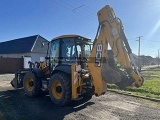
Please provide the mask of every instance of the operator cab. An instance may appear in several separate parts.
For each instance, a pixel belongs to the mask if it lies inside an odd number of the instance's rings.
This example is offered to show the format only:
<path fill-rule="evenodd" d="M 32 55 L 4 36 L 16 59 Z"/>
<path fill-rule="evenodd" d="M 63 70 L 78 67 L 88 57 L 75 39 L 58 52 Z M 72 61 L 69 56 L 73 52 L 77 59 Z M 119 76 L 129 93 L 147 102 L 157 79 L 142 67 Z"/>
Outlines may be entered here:
<path fill-rule="evenodd" d="M 82 69 L 83 67 L 83 63 L 85 63 L 88 58 L 89 58 L 92 47 L 92 44 L 91 39 L 78 35 L 63 35 L 52 39 L 50 47 L 50 53 L 51 63 L 51 67 L 54 68 L 58 65 L 70 65 L 74 63 L 82 64 L 81 65 Z"/>

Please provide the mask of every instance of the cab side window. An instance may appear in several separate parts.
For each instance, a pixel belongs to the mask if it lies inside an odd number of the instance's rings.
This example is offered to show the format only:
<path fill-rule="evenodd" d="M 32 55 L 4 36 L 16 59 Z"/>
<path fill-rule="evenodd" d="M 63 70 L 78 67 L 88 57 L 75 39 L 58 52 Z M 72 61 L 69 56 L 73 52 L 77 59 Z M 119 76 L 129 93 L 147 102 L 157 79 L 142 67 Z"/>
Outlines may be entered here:
<path fill-rule="evenodd" d="M 59 41 L 57 40 L 58 41 L 53 41 L 51 44 L 52 48 L 51 46 L 51 67 L 53 67 L 53 68 L 58 64 L 59 60 Z"/>

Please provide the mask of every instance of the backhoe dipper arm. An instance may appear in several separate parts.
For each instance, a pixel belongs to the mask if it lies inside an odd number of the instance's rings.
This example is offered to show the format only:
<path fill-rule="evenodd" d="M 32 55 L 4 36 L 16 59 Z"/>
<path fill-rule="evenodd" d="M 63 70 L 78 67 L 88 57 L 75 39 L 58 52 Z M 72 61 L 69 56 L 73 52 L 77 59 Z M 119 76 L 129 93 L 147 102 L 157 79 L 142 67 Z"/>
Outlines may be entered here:
<path fill-rule="evenodd" d="M 90 71 L 93 80 L 93 84 L 95 87 L 95 94 L 98 96 L 102 94 L 106 91 L 106 82 L 109 83 L 114 83 L 119 82 L 123 79 L 120 74 L 116 71 L 111 70 L 108 66 L 108 61 L 107 63 L 108 58 L 108 54 L 107 52 L 108 48 L 108 44 L 109 44 L 114 54 L 118 61 L 121 65 L 123 69 L 125 69 L 130 78 L 135 84 L 135 86 L 140 87 L 143 83 L 143 79 L 137 69 L 136 72 L 135 72 L 132 66 L 133 65 L 136 70 L 135 63 L 133 57 L 133 55 L 127 40 L 123 31 L 123 27 L 121 21 L 116 17 L 114 12 L 112 8 L 108 5 L 107 5 L 98 12 L 99 27 L 96 38 L 95 38 L 92 51 L 90 56 L 90 60 L 88 63 L 88 67 Z M 109 78 L 112 78 L 112 80 L 106 79 L 105 74 L 109 74 Z"/>

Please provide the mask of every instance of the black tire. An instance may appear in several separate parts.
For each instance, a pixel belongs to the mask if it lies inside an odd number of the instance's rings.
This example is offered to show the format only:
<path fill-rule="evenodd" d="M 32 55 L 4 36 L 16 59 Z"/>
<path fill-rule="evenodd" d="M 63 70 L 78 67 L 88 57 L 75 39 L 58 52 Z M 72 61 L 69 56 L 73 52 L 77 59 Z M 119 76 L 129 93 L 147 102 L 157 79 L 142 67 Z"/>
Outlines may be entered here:
<path fill-rule="evenodd" d="M 37 96 L 40 95 L 40 94 L 42 90 L 41 87 L 42 89 L 42 84 L 41 80 L 40 80 L 36 77 L 34 73 L 30 72 L 26 73 L 25 77 L 24 75 L 23 84 L 24 90 L 27 95 L 31 97 Z"/>
<path fill-rule="evenodd" d="M 70 103 L 71 101 L 71 80 L 70 80 L 68 75 L 63 73 L 56 73 L 54 74 L 53 74 L 50 80 L 49 85 L 49 94 L 51 99 L 53 103 L 59 106 L 64 106 Z"/>

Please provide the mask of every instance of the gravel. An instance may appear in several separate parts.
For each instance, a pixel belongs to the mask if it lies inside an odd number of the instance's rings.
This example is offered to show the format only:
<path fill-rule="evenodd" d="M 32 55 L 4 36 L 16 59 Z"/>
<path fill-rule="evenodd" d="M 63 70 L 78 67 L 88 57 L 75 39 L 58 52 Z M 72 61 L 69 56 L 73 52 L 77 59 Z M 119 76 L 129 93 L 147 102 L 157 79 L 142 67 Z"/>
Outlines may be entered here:
<path fill-rule="evenodd" d="M 58 107 L 53 104 L 50 99 L 48 92 L 43 92 L 39 97 L 33 98 L 26 96 L 23 90 L 24 89 L 14 90 L 13 88 L 10 84 L 10 81 L 13 79 L 14 75 L 12 74 L 7 74 L 3 75 L 0 75 L 0 120 L 4 119 L 9 120 L 64 120 L 118 120 L 156 120 L 160 119 L 160 103 L 147 100 L 130 96 L 122 95 L 112 92 L 107 91 L 105 95 L 98 97 L 93 96 L 93 98 L 89 101 L 83 104 L 78 105 L 78 101 L 77 101 L 72 104 L 65 107 Z"/>

